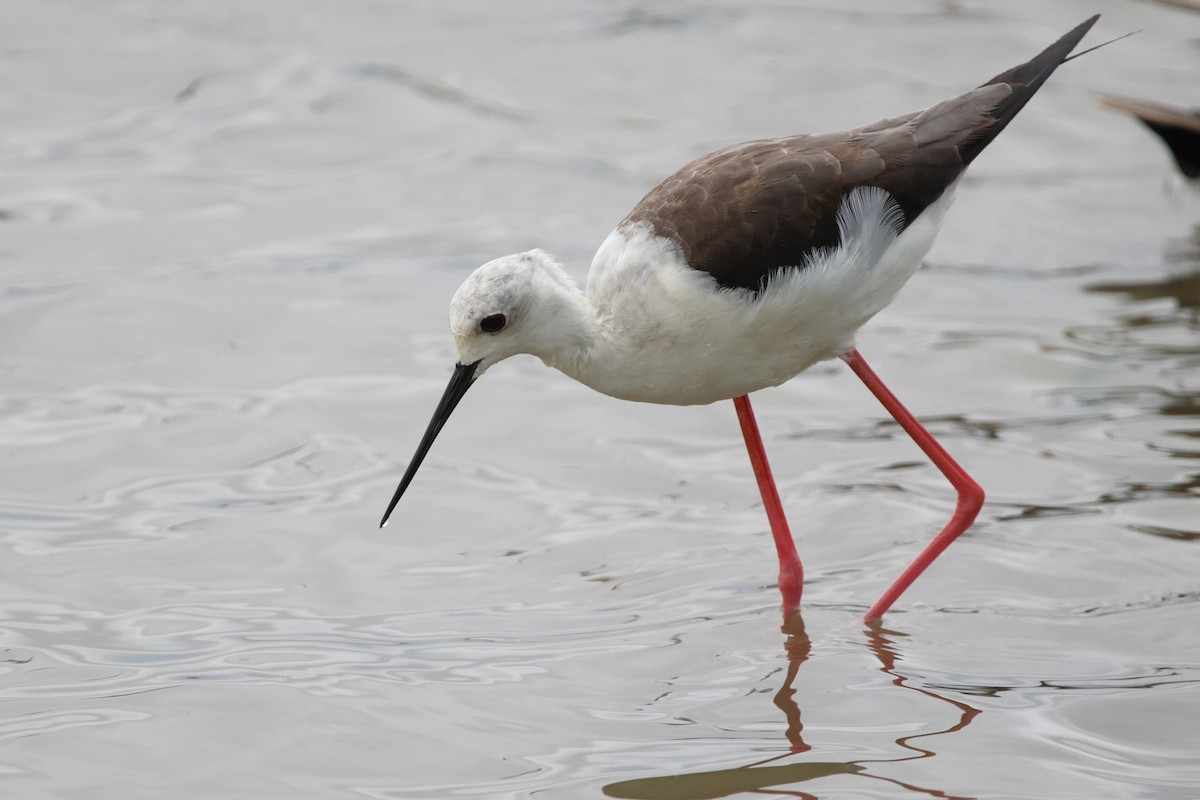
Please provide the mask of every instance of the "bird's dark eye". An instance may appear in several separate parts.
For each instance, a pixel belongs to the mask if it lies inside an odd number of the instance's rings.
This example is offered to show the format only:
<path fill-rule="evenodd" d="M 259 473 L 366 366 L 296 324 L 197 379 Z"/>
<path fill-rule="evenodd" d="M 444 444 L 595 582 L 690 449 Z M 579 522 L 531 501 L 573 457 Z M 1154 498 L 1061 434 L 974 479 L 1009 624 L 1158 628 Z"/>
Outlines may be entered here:
<path fill-rule="evenodd" d="M 486 333 L 496 333 L 502 330 L 507 324 L 507 319 L 505 315 L 501 313 L 496 313 L 485 317 L 480 321 L 479 326 L 481 330 Z"/>

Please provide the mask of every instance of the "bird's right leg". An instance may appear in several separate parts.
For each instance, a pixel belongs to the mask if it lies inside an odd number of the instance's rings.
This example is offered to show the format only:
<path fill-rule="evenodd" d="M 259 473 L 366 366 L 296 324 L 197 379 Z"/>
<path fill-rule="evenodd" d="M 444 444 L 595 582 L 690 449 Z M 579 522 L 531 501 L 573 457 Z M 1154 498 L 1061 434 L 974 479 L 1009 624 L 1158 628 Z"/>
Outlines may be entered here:
<path fill-rule="evenodd" d="M 843 356 L 844 360 L 956 489 L 958 497 L 953 516 L 941 531 L 900 575 L 867 612 L 864 619 L 868 621 L 881 617 L 924 570 L 957 538 L 973 523 L 984 501 L 984 491 L 900 402 L 866 363 L 856 349 Z"/>

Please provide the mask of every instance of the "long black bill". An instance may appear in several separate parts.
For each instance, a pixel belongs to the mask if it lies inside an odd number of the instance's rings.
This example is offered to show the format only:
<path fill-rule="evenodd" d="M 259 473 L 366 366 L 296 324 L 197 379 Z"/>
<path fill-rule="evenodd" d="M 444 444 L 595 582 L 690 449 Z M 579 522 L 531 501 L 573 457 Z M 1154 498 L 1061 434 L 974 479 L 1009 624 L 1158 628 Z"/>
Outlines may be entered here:
<path fill-rule="evenodd" d="M 410 483 L 438 434 L 454 409 L 473 383 L 474 375 L 479 365 L 477 361 L 471 364 L 457 364 L 446 389 L 436 408 L 428 427 L 404 475 L 381 520 L 380 527 L 384 527 L 387 523 L 390 515 Z"/>

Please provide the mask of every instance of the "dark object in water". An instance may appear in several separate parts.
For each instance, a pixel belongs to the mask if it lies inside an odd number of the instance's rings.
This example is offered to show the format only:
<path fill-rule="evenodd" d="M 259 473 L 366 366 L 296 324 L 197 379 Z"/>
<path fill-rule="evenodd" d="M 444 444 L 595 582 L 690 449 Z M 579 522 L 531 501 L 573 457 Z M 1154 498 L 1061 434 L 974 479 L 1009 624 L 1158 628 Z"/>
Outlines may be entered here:
<path fill-rule="evenodd" d="M 1169 148 L 1181 172 L 1190 179 L 1200 178 L 1200 110 L 1185 110 L 1159 104 L 1109 96 L 1102 98 L 1105 105 L 1131 114 L 1161 138 Z"/>

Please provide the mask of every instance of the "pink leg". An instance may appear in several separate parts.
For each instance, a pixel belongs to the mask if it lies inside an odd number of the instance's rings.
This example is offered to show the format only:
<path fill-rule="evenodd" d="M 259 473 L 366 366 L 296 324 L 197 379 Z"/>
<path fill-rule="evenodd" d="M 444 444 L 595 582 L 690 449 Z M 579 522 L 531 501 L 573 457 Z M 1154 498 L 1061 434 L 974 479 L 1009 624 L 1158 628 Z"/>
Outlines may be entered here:
<path fill-rule="evenodd" d="M 750 459 L 760 490 L 776 547 L 780 566 L 779 587 L 785 610 L 799 609 L 803 585 L 803 568 L 790 532 L 772 475 L 749 399 L 746 395 L 733 398 Z"/>
<path fill-rule="evenodd" d="M 881 617 L 924 570 L 959 536 L 973 523 L 984 501 L 984 491 L 949 455 L 907 409 L 903 406 L 865 362 L 857 350 L 851 350 L 843 359 L 957 490 L 958 497 L 955 512 L 947 524 L 866 613 L 865 620 L 869 621 Z"/>

